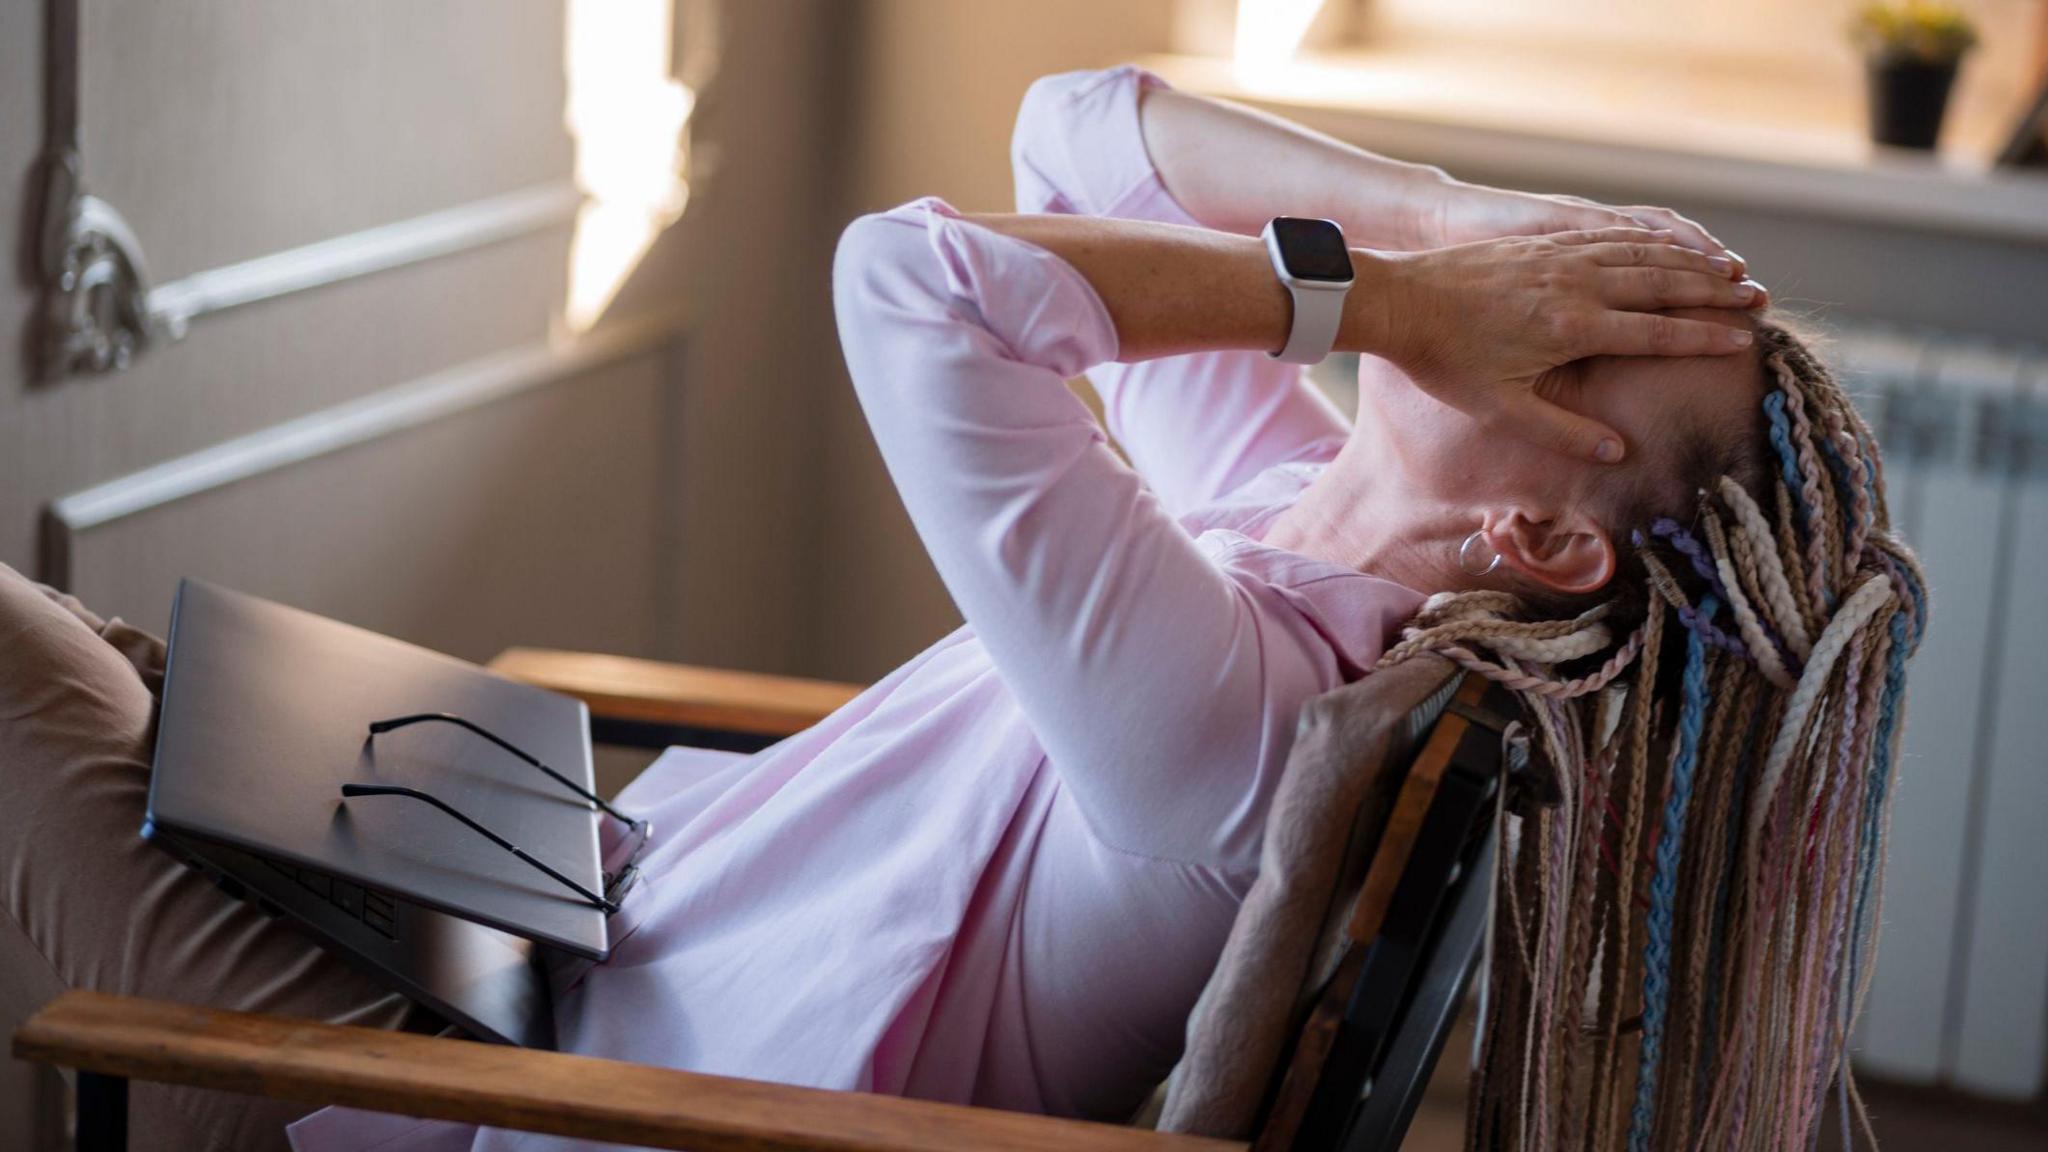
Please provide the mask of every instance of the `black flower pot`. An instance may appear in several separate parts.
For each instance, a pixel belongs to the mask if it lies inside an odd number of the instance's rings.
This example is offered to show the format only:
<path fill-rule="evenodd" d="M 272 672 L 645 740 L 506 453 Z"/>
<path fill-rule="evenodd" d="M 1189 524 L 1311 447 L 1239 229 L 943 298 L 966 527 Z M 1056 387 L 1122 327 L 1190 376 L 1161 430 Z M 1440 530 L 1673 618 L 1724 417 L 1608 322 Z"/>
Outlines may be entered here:
<path fill-rule="evenodd" d="M 1932 149 L 1936 146 L 1949 95 L 1958 70 L 1956 60 L 1934 62 L 1912 57 L 1872 58 L 1868 63 L 1868 90 L 1871 134 L 1875 143 L 1917 149 Z"/>

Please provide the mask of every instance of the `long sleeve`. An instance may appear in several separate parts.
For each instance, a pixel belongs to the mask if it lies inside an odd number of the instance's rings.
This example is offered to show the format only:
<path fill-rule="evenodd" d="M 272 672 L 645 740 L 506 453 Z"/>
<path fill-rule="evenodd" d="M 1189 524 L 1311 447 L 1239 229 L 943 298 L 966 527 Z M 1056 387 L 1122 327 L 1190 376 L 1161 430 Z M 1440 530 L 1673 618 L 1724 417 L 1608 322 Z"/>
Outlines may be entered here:
<path fill-rule="evenodd" d="M 1178 515 L 1229 493 L 1269 466 L 1340 446 L 1349 429 L 1343 416 L 1306 380 L 1300 369 L 1257 352 L 1216 352 L 1175 357 L 1134 364 L 1103 364 L 1087 373 L 1103 399 L 1108 428 L 1171 511 Z M 1146 87 L 1164 87 L 1162 79 L 1127 65 L 1106 71 L 1052 75 L 1036 82 L 1023 100 L 1011 145 L 1019 211 L 1107 216 L 1200 226 L 1169 193 L 1146 153 L 1139 121 L 1139 97 Z"/>
<path fill-rule="evenodd" d="M 1064 379 L 1112 359 L 1117 336 L 1099 298 L 1071 267 L 1042 249 L 961 221 L 941 202 L 928 200 L 854 222 L 840 242 L 833 280 L 841 340 L 856 389 L 892 478 L 937 568 L 1074 798 L 1106 845 L 1126 851 L 1197 863 L 1254 857 L 1265 797 L 1285 758 L 1299 704 L 1345 679 L 1345 662 L 1293 591 L 1234 566 L 1212 538 L 1197 543 L 1114 453 Z M 1415 606 L 1413 595 L 1396 588 L 1362 629 L 1372 646 Z M 1296 568 L 1298 581 L 1378 581 L 1335 566 L 1268 549 Z"/>

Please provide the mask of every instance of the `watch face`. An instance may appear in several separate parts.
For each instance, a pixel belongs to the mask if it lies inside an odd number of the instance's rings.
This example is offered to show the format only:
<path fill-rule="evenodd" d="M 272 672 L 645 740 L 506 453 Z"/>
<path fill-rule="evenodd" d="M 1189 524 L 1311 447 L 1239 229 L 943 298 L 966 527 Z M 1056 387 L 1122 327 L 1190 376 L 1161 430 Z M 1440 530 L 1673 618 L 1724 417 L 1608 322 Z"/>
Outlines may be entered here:
<path fill-rule="evenodd" d="M 1311 218 L 1277 217 L 1270 222 L 1287 274 L 1299 280 L 1347 283 L 1353 278 L 1353 268 L 1341 229 L 1331 221 Z"/>

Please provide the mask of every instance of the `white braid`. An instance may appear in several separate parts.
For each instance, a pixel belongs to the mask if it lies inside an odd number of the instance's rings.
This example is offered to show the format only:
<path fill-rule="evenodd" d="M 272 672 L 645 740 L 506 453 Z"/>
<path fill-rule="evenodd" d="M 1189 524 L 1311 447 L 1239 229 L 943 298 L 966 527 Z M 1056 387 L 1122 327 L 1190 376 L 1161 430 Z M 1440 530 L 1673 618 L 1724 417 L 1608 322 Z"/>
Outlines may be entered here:
<path fill-rule="evenodd" d="M 1776 648 L 1764 632 L 1755 612 L 1749 602 L 1725 549 L 1714 549 L 1715 564 L 1730 600 L 1730 607 L 1745 645 L 1758 668 L 1772 684 L 1782 690 L 1793 688 L 1794 680 L 1779 657 Z"/>
<path fill-rule="evenodd" d="M 1497 652 L 1540 663 L 1556 664 L 1586 656 L 1603 650 L 1611 643 L 1611 634 L 1604 624 L 1595 623 L 1576 632 L 1552 638 L 1533 638 L 1508 635 L 1481 637 L 1481 642 Z"/>
<path fill-rule="evenodd" d="M 1749 850 L 1753 858 L 1758 851 L 1760 834 L 1781 779 L 1800 739 L 1804 736 L 1808 716 L 1823 691 L 1837 659 L 1851 639 L 1878 610 L 1892 593 L 1888 576 L 1876 574 L 1858 586 L 1840 606 L 1816 643 L 1789 701 L 1752 796 L 1748 818 Z"/>
<path fill-rule="evenodd" d="M 1724 476 L 1719 480 L 1720 494 L 1736 515 L 1739 526 L 1749 538 L 1752 553 L 1757 559 L 1760 578 L 1773 618 L 1791 651 L 1803 662 L 1810 658 L 1811 643 L 1778 554 L 1775 537 L 1761 510 L 1747 491 L 1731 478 Z"/>

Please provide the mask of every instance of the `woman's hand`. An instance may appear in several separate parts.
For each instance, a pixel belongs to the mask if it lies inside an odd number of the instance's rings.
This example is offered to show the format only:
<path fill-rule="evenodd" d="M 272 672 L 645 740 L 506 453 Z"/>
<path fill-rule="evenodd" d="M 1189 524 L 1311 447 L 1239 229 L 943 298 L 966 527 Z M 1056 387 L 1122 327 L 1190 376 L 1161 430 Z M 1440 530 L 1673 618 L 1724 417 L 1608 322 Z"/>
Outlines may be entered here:
<path fill-rule="evenodd" d="M 1611 427 L 1557 405 L 1540 386 L 1552 369 L 1594 355 L 1696 356 L 1734 353 L 1752 342 L 1748 330 L 1657 314 L 1655 310 L 1694 307 L 1751 308 L 1768 299 L 1761 287 L 1734 279 L 1734 261 L 1681 245 L 1675 232 L 1619 228 L 1481 241 L 1416 253 L 1363 253 L 1360 281 L 1350 307 L 1376 310 L 1381 324 L 1367 349 L 1392 361 L 1435 398 L 1497 428 L 1564 453 L 1610 463 L 1622 459 L 1622 439 Z"/>
<path fill-rule="evenodd" d="M 1745 262 L 1697 223 L 1669 209 L 1644 205 L 1613 207 L 1575 196 L 1528 193 L 1482 186 L 1447 179 L 1418 193 L 1416 232 L 1422 248 L 1434 248 L 1487 239 L 1618 228 L 1667 230 L 1679 245 L 1731 260 L 1730 278 L 1740 279 L 1747 274 Z"/>

